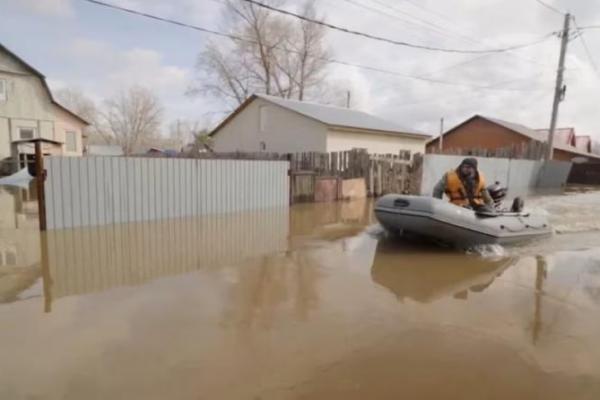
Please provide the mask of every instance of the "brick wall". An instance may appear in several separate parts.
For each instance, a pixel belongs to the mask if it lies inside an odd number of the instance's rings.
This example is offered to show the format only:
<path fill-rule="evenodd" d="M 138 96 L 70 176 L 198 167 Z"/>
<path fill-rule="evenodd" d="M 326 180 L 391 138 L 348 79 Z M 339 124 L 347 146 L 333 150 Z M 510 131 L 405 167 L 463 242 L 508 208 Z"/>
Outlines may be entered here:
<path fill-rule="evenodd" d="M 443 150 L 480 148 L 491 149 L 505 148 L 517 144 L 528 143 L 531 139 L 527 138 L 508 129 L 483 119 L 476 118 L 453 131 L 449 134 L 444 136 L 443 145 Z M 427 145 L 426 152 L 431 153 L 433 149 L 439 147 L 438 138 Z"/>

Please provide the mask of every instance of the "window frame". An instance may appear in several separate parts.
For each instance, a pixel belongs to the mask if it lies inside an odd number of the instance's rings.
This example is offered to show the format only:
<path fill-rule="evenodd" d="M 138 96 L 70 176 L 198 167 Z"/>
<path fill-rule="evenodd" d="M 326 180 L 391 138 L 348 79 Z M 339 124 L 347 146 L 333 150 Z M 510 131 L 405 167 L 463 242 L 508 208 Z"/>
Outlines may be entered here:
<path fill-rule="evenodd" d="M 18 127 L 19 139 L 22 140 L 30 140 L 35 138 L 36 136 L 36 128 L 34 127 Z M 31 137 L 23 137 L 23 131 L 31 131 Z"/>

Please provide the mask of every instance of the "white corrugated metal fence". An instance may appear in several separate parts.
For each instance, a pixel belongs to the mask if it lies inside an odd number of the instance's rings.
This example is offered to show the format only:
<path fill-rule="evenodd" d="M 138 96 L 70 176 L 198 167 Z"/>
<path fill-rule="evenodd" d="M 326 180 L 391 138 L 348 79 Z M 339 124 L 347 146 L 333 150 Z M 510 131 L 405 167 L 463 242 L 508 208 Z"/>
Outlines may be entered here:
<path fill-rule="evenodd" d="M 289 206 L 289 182 L 288 173 L 289 163 L 285 161 L 241 160 L 208 160 L 165 158 L 75 157 L 47 157 L 45 161 L 47 176 L 45 185 L 47 224 L 48 229 L 57 229 L 176 218 L 205 215 L 212 215 Z"/>

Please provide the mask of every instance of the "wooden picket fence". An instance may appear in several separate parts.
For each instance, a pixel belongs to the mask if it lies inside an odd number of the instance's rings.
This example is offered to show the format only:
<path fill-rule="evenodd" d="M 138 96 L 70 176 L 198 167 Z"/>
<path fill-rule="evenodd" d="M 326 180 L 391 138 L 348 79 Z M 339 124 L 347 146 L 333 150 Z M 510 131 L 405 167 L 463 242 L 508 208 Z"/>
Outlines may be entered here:
<path fill-rule="evenodd" d="M 290 197 L 295 202 L 339 200 L 344 198 L 342 188 L 344 181 L 353 180 L 364 180 L 365 195 L 375 197 L 390 193 L 418 193 L 418 180 L 420 176 L 415 172 L 416 168 L 420 168 L 422 158 L 419 154 L 411 160 L 410 151 L 392 155 L 370 154 L 363 150 L 350 150 L 352 151 L 325 153 L 304 153 L 292 154 L 290 158 L 290 184 L 291 190 Z"/>
<path fill-rule="evenodd" d="M 495 149 L 477 148 L 450 148 L 441 150 L 437 147 L 428 148 L 428 153 L 437 154 L 458 155 L 482 157 L 507 158 L 512 159 L 540 160 L 547 154 L 547 145 L 544 143 L 535 141 L 528 142 Z"/>

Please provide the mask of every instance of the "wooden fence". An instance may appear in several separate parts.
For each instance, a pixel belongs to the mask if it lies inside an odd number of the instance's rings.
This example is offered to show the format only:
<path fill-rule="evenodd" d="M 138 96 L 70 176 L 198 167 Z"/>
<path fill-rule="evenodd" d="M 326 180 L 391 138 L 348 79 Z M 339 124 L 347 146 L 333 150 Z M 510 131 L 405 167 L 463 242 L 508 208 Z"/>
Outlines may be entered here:
<path fill-rule="evenodd" d="M 379 196 L 389 193 L 418 193 L 417 184 L 418 174 L 413 174 L 419 164 L 420 156 L 410 159 L 410 152 L 404 152 L 399 155 L 373 155 L 361 150 L 353 150 L 344 152 L 322 153 L 305 153 L 293 154 L 289 157 L 290 163 L 290 197 L 293 202 L 320 201 L 330 201 L 344 199 L 352 197 Z"/>
<path fill-rule="evenodd" d="M 477 148 L 450 148 L 441 150 L 437 147 L 433 147 L 428 150 L 428 153 L 436 154 L 457 155 L 499 158 L 537 160 L 543 159 L 547 152 L 547 146 L 545 143 L 534 141 L 524 143 L 495 149 Z"/>

